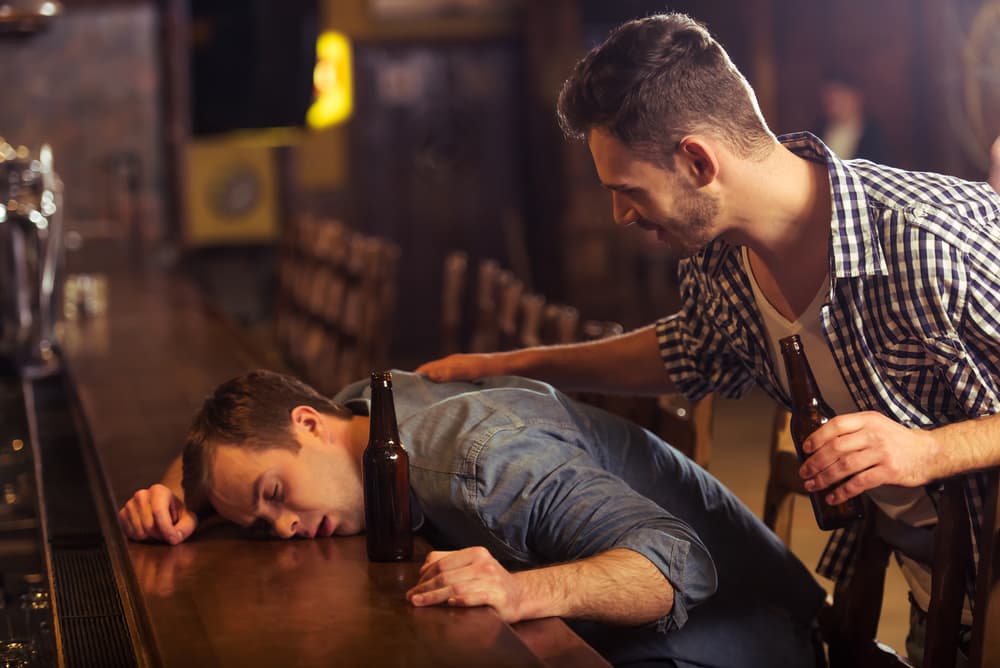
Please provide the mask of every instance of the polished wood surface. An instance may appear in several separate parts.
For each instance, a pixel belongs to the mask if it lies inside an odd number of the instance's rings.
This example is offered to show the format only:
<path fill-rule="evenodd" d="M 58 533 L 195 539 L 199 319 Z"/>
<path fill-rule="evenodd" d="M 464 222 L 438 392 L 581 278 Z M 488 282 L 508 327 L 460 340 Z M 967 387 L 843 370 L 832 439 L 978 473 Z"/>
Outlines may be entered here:
<path fill-rule="evenodd" d="M 428 546 L 422 542 L 414 561 L 401 564 L 372 564 L 366 560 L 363 537 L 287 541 L 253 538 L 230 524 L 205 525 L 190 541 L 178 546 L 128 543 L 138 602 L 147 617 L 162 666 L 417 666 L 551 666 L 557 668 L 609 665 L 560 620 L 537 620 L 510 627 L 491 609 L 412 608 L 403 593 L 416 582 L 420 561 Z M 116 505 L 120 506 L 135 490 L 157 480 L 179 449 L 190 418 L 204 396 L 219 382 L 250 368 L 281 364 L 246 341 L 204 302 L 196 287 L 181 277 L 155 273 L 111 275 L 106 314 L 66 323 L 62 346 Z"/>
<path fill-rule="evenodd" d="M 195 632 L 181 639 L 158 633 L 160 655 L 167 666 L 260 666 L 263 657 L 272 657 L 283 666 L 430 666 L 533 667 L 546 665 L 489 608 L 413 608 L 404 598 L 405 591 L 415 583 L 426 547 L 424 543 L 409 563 L 371 563 L 366 558 L 364 537 L 280 541 L 248 539 L 230 526 L 206 532 L 191 543 L 174 547 L 134 544 L 130 550 L 140 586 L 151 617 Z"/>
<path fill-rule="evenodd" d="M 158 480 L 172 459 L 179 453 L 189 422 L 205 396 L 221 381 L 258 366 L 272 366 L 280 363 L 242 341 L 223 317 L 209 309 L 194 283 L 156 271 L 138 272 L 123 271 L 109 275 L 107 311 L 102 315 L 63 322 L 60 340 L 67 366 L 74 381 L 116 505 L 121 505 L 136 490 Z"/>

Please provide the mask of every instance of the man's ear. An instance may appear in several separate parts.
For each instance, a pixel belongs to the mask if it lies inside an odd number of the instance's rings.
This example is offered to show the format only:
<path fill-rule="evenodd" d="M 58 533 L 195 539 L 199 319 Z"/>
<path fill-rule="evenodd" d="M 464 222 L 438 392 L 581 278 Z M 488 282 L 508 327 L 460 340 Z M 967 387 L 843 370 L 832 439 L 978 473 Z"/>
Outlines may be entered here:
<path fill-rule="evenodd" d="M 696 188 L 711 184 L 717 177 L 719 169 L 719 156 L 713 145 L 703 137 L 698 135 L 688 135 L 681 140 L 675 153 L 675 159 L 679 168 L 684 175 L 691 179 Z"/>
<path fill-rule="evenodd" d="M 306 405 L 299 405 L 292 409 L 290 417 L 293 429 L 302 429 L 317 436 L 321 435 L 324 429 L 324 424 L 318 411 L 311 407 Z"/>

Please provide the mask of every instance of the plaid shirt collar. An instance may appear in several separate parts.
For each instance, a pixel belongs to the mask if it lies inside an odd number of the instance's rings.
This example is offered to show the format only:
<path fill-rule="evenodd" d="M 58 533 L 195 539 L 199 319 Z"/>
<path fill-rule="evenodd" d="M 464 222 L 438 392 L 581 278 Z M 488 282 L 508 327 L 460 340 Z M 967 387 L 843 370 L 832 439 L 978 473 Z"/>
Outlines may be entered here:
<path fill-rule="evenodd" d="M 787 148 L 800 157 L 827 165 L 830 179 L 833 205 L 831 227 L 831 276 L 837 279 L 881 275 L 888 275 L 888 269 L 873 220 L 869 214 L 869 203 L 861 179 L 847 162 L 839 158 L 825 146 L 819 138 L 807 131 L 779 136 L 779 141 Z"/>

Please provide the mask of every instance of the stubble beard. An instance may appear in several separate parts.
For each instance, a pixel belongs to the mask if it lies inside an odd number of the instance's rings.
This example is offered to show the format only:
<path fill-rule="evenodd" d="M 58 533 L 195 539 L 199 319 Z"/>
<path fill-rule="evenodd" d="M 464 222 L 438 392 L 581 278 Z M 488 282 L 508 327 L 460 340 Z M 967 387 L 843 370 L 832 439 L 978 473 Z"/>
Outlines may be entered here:
<path fill-rule="evenodd" d="M 667 220 L 667 226 L 678 233 L 670 235 L 675 241 L 669 244 L 674 254 L 680 259 L 690 258 L 701 252 L 713 239 L 712 233 L 713 225 L 719 214 L 720 206 L 717 198 L 691 189 L 686 189 L 684 200 L 680 203 L 682 217 Z"/>

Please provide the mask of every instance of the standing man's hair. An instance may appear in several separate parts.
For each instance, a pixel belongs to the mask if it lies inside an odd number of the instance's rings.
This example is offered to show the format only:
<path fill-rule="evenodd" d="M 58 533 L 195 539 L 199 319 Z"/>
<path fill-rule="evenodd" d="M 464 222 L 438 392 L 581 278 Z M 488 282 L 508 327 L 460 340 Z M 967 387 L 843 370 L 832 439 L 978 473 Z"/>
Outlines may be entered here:
<path fill-rule="evenodd" d="M 775 137 L 766 126 L 752 89 L 721 46 L 702 24 L 683 14 L 672 13 L 656 15 L 630 21 L 615 29 L 603 43 L 593 49 L 579 62 L 561 90 L 557 110 L 561 127 L 568 137 L 584 140 L 594 127 L 603 128 L 642 158 L 662 167 L 672 168 L 674 151 L 683 137 L 696 133 L 712 135 L 720 139 L 738 156 L 750 159 L 764 159 L 775 146 Z"/>
<path fill-rule="evenodd" d="M 222 383 L 205 400 L 195 416 L 186 436 L 183 454 L 183 486 L 186 506 L 194 512 L 204 511 L 207 506 L 207 492 L 211 483 L 210 461 L 217 446 L 221 444 L 259 450 L 280 447 L 297 452 L 301 446 L 291 432 L 291 411 L 298 406 L 307 405 L 322 413 L 345 419 L 352 417 L 350 411 L 325 397 L 308 385 L 287 375 L 265 370 L 254 370 Z"/>

